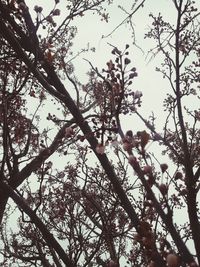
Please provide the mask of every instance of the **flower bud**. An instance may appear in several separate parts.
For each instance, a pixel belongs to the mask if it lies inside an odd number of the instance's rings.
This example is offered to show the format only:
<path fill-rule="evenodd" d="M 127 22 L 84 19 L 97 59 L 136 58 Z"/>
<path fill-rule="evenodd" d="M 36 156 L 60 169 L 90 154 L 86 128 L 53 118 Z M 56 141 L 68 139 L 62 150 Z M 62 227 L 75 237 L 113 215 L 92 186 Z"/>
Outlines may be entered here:
<path fill-rule="evenodd" d="M 118 265 L 115 261 L 111 260 L 110 260 L 107 265 L 107 267 L 117 267 Z"/>
<path fill-rule="evenodd" d="M 166 259 L 168 266 L 169 267 L 179 267 L 180 266 L 180 262 L 179 257 L 174 254 L 170 253 L 171 254 L 168 254 Z"/>
<path fill-rule="evenodd" d="M 131 63 L 131 60 L 127 58 L 126 57 L 124 61 L 125 65 L 127 65 Z"/>
<path fill-rule="evenodd" d="M 164 163 L 160 165 L 162 172 L 163 173 L 168 169 L 168 165 Z"/>
<path fill-rule="evenodd" d="M 105 150 L 105 146 L 101 144 L 97 144 L 96 149 L 97 154 L 102 154 L 100 155 L 104 154 Z"/>
<path fill-rule="evenodd" d="M 67 138 L 71 137 L 74 133 L 73 128 L 69 127 L 66 127 L 65 130 L 65 137 Z"/>
<path fill-rule="evenodd" d="M 166 195 L 168 191 L 168 186 L 165 184 L 160 184 L 159 187 L 159 189 L 162 194 L 162 195 Z"/>
<path fill-rule="evenodd" d="M 142 95 L 143 95 L 141 91 L 136 90 L 134 94 L 134 98 L 136 99 L 142 97 Z"/>
<path fill-rule="evenodd" d="M 152 173 L 152 167 L 148 165 L 144 166 L 143 170 L 144 174 L 148 174 Z"/>
<path fill-rule="evenodd" d="M 177 171 L 174 178 L 176 179 L 174 180 L 182 179 L 183 176 L 181 172 Z"/>

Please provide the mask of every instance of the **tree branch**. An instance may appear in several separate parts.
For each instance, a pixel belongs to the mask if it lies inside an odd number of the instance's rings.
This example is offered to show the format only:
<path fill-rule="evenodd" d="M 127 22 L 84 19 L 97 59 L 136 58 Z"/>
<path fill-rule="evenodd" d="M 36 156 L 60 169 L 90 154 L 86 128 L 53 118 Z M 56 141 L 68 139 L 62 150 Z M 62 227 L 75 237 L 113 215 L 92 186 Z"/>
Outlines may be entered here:
<path fill-rule="evenodd" d="M 24 199 L 20 196 L 7 184 L 3 181 L 0 181 L 0 185 L 3 190 L 5 190 L 10 198 L 16 203 L 19 208 L 23 209 L 24 212 L 29 216 L 32 221 L 41 232 L 43 236 L 43 237 L 50 246 L 55 249 L 59 256 L 66 265 L 68 267 L 75 267 L 74 263 L 69 259 L 65 252 L 57 241 L 54 237 L 48 230 L 44 224 L 39 218 L 33 210 L 25 203 Z"/>

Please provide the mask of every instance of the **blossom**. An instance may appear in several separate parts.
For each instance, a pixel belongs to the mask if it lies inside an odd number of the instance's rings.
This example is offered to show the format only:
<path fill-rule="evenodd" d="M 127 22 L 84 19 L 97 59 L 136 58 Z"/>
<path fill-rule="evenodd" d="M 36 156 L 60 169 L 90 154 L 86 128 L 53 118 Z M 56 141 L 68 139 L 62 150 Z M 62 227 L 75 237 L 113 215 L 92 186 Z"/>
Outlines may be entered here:
<path fill-rule="evenodd" d="M 107 61 L 108 70 L 110 71 L 114 69 L 115 67 L 115 66 L 112 61 L 111 59 L 108 63 Z"/>
<path fill-rule="evenodd" d="M 174 180 L 182 179 L 183 175 L 181 172 L 177 171 L 174 178 L 176 179 Z"/>
<path fill-rule="evenodd" d="M 162 194 L 162 195 L 166 195 L 168 191 L 168 186 L 167 185 L 162 183 L 162 184 L 159 185 L 159 189 Z"/>
<path fill-rule="evenodd" d="M 127 141 L 123 142 L 123 149 L 126 151 L 130 151 L 132 148 L 131 143 Z"/>
<path fill-rule="evenodd" d="M 169 255 L 168 253 L 166 260 L 169 267 L 179 267 L 180 265 L 178 256 L 177 256 L 174 254 L 170 253 Z"/>
<path fill-rule="evenodd" d="M 152 172 L 152 167 L 148 165 L 144 166 L 143 170 L 145 174 L 148 174 Z"/>
<path fill-rule="evenodd" d="M 74 134 L 73 128 L 69 127 L 66 127 L 65 130 L 65 137 L 69 138 L 70 137 Z"/>
<path fill-rule="evenodd" d="M 115 140 L 114 139 L 111 143 L 111 146 L 115 148 L 118 148 L 119 146 L 119 141 Z"/>
<path fill-rule="evenodd" d="M 96 149 L 95 149 L 97 154 L 102 154 L 100 155 L 104 154 L 105 150 L 105 146 L 101 144 L 97 144 Z"/>
<path fill-rule="evenodd" d="M 112 260 L 110 260 L 107 265 L 107 267 L 117 267 L 119 265 L 117 263 Z"/>
<path fill-rule="evenodd" d="M 151 261 L 148 266 L 149 267 L 155 267 L 156 266 L 154 261 Z"/>
<path fill-rule="evenodd" d="M 143 95 L 141 91 L 136 90 L 134 94 L 134 98 L 136 99 L 142 97 L 142 95 Z"/>

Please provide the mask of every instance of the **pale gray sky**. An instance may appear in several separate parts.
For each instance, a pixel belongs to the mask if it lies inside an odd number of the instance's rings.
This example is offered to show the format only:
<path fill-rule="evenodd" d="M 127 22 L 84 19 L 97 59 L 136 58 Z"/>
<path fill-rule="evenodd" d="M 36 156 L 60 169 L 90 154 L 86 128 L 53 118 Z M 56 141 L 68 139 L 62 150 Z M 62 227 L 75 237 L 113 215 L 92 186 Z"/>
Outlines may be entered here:
<path fill-rule="evenodd" d="M 167 81 L 163 80 L 162 75 L 154 71 L 156 66 L 159 66 L 161 62 L 161 58 L 159 56 L 148 63 L 148 59 L 146 59 L 147 51 L 154 46 L 153 42 L 149 39 L 144 39 L 144 34 L 148 31 L 148 27 L 151 26 L 151 21 L 148 15 L 151 12 L 156 15 L 160 12 L 170 21 L 176 21 L 172 0 L 146 0 L 145 7 L 137 12 L 133 17 L 133 21 L 135 29 L 135 33 L 137 44 L 144 50 L 144 54 L 135 46 L 130 46 L 130 56 L 133 66 L 137 68 L 138 76 L 134 81 L 133 86 L 134 90 L 139 90 L 143 92 L 143 101 L 141 109 L 142 113 L 147 117 L 153 111 L 158 119 L 157 123 L 161 130 L 164 125 L 164 112 L 162 112 L 162 101 L 169 87 Z M 75 24 L 78 28 L 78 33 L 74 41 L 74 48 L 75 53 L 81 49 L 86 47 L 88 43 L 96 48 L 96 53 L 91 53 L 82 54 L 74 61 L 76 74 L 82 81 L 86 81 L 86 73 L 89 69 L 89 65 L 82 59 L 85 58 L 91 60 L 92 64 L 100 69 L 104 67 L 111 58 L 111 48 L 107 43 L 107 42 L 117 46 L 119 49 L 123 49 L 127 43 L 131 45 L 133 41 L 131 38 L 131 31 L 129 25 L 123 25 L 113 33 L 110 37 L 102 39 L 102 35 L 107 35 L 124 19 L 126 15 L 122 10 L 118 8 L 119 4 L 129 11 L 133 1 L 121 0 L 114 0 L 115 4 L 109 7 L 110 14 L 110 18 L 108 23 L 100 21 L 100 18 L 90 13 L 79 19 L 74 21 Z M 53 6 L 54 0 L 28 0 L 27 3 L 32 10 L 35 5 L 42 5 L 46 13 Z M 132 126 L 132 130 L 145 127 L 137 121 L 134 115 L 125 119 L 124 122 L 124 130 L 128 129 Z M 61 15 L 65 16 L 65 10 L 62 5 L 61 11 Z M 66 1 L 61 1 L 61 3 L 66 3 Z"/>

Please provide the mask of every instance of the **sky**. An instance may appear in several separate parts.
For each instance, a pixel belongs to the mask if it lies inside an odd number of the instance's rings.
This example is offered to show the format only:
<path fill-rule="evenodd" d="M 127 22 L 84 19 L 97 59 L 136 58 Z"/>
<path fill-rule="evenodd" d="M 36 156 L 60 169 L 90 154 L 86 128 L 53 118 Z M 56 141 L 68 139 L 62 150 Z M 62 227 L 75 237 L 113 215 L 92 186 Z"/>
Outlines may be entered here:
<path fill-rule="evenodd" d="M 78 33 L 74 40 L 74 44 L 73 49 L 75 53 L 79 51 L 89 43 L 90 47 L 95 47 L 95 52 L 91 52 L 82 54 L 73 61 L 77 77 L 79 77 L 82 82 L 86 82 L 87 77 L 86 74 L 89 69 L 89 64 L 83 59 L 86 58 L 91 61 L 94 66 L 101 70 L 112 57 L 111 52 L 112 49 L 108 43 L 116 46 L 120 49 L 124 48 L 126 44 L 130 44 L 130 58 L 134 67 L 136 67 L 139 76 L 134 81 L 133 86 L 135 90 L 143 91 L 143 100 L 141 110 L 142 114 L 147 118 L 151 113 L 153 111 L 157 120 L 157 126 L 161 131 L 164 124 L 164 120 L 165 114 L 162 110 L 163 100 L 169 88 L 167 81 L 163 79 L 162 75 L 155 71 L 155 67 L 160 65 L 161 61 L 161 57 L 159 56 L 149 61 L 148 50 L 152 48 L 155 44 L 149 39 L 144 39 L 144 35 L 148 30 L 151 25 L 151 20 L 149 16 L 151 12 L 157 15 L 160 11 L 165 18 L 175 24 L 175 17 L 172 0 L 146 0 L 144 8 L 141 8 L 132 18 L 135 32 L 136 44 L 143 49 L 144 53 L 137 47 L 133 45 L 132 33 L 129 25 L 127 24 L 123 25 L 113 32 L 111 36 L 104 38 L 101 37 L 108 35 L 123 21 L 127 14 L 118 6 L 120 5 L 129 12 L 133 1 L 123 0 L 114 0 L 114 4 L 109 7 L 109 19 L 108 23 L 101 21 L 99 17 L 91 13 L 75 21 L 74 22 L 78 29 Z M 144 129 L 144 124 L 138 121 L 135 116 L 131 116 L 123 122 L 124 129 L 128 131 L 130 126 L 135 130 Z M 54 1 L 52 0 L 29 0 L 25 3 L 33 10 L 34 5 L 43 5 L 44 11 L 48 11 Z M 65 16 L 65 9 L 62 5 L 61 11 L 61 15 Z M 61 3 L 65 3 L 68 1 L 61 1 Z"/>

